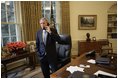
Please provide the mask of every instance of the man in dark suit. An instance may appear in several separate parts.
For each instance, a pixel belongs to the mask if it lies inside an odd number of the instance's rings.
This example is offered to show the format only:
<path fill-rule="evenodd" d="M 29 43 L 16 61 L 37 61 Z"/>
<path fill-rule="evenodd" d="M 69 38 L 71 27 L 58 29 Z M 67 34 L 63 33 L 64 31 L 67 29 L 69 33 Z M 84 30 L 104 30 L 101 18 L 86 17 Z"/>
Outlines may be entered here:
<path fill-rule="evenodd" d="M 45 78 L 49 78 L 50 76 L 50 67 L 53 73 L 54 72 L 57 70 L 57 60 L 56 45 L 56 41 L 59 42 L 60 42 L 60 37 L 57 33 L 55 29 L 50 28 L 49 25 L 48 20 L 45 18 L 41 18 L 40 21 L 41 29 L 37 32 L 36 37 L 36 46 L 38 51 L 37 53 L 40 59 L 41 67 L 43 74 Z"/>

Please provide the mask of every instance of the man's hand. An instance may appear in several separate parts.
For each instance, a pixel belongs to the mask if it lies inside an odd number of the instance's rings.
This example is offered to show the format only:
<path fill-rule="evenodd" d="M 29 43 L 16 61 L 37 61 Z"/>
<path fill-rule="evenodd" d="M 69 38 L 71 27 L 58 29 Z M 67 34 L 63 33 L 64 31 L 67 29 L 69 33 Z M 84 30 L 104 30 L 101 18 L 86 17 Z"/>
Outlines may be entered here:
<path fill-rule="evenodd" d="M 45 26 L 47 32 L 50 33 L 51 33 L 50 27 L 49 26 Z"/>

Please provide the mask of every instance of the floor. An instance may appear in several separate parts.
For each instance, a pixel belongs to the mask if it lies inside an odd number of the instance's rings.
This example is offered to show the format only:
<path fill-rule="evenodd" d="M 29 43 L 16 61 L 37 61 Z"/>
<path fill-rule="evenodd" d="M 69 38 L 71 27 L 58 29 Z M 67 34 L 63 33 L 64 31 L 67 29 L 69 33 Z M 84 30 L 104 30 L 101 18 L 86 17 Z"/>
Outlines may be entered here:
<path fill-rule="evenodd" d="M 44 78 L 41 70 L 40 66 L 36 66 L 35 70 L 30 70 L 32 69 L 24 66 L 19 68 L 18 68 L 9 72 L 8 73 L 8 78 Z M 2 78 L 4 78 L 3 75 Z"/>
<path fill-rule="evenodd" d="M 27 67 L 28 66 L 22 66 L 18 68 L 8 72 L 8 78 L 44 78 L 41 70 L 40 65 L 37 65 L 35 69 L 34 70 L 30 70 L 32 69 Z M 70 59 L 72 60 L 76 58 L 78 56 L 74 56 Z M 4 78 L 4 75 L 1 75 L 1 78 Z"/>

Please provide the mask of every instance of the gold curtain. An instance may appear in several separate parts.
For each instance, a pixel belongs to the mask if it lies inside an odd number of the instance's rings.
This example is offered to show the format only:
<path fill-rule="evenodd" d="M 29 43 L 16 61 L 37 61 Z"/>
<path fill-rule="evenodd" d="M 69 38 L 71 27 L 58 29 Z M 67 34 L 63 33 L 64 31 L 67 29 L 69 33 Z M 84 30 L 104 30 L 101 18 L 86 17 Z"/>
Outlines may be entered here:
<path fill-rule="evenodd" d="M 23 38 L 24 36 L 24 41 L 30 41 L 35 40 L 36 36 L 36 33 L 40 27 L 39 22 L 39 18 L 40 20 L 42 12 L 41 9 L 41 1 L 21 1 L 21 5 L 22 17 L 23 31 L 23 35 L 24 33 Z"/>
<path fill-rule="evenodd" d="M 62 14 L 62 26 L 61 30 L 62 32 L 60 33 L 65 34 L 70 34 L 70 14 L 69 1 L 61 1 L 61 6 L 62 12 L 61 10 Z"/>

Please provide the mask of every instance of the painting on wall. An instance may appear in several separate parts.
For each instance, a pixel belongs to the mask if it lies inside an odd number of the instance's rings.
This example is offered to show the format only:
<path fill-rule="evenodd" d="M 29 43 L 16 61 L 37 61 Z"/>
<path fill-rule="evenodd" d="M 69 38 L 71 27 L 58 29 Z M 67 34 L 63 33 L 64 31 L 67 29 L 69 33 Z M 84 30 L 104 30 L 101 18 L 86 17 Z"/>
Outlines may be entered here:
<path fill-rule="evenodd" d="M 97 15 L 79 15 L 78 18 L 78 26 L 79 30 L 95 30 L 97 26 Z"/>

